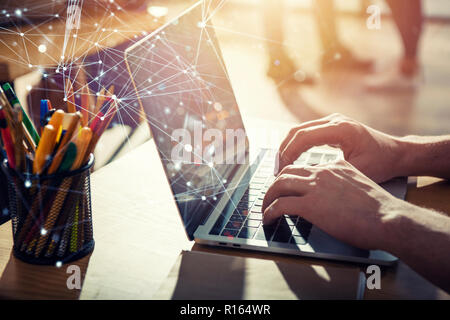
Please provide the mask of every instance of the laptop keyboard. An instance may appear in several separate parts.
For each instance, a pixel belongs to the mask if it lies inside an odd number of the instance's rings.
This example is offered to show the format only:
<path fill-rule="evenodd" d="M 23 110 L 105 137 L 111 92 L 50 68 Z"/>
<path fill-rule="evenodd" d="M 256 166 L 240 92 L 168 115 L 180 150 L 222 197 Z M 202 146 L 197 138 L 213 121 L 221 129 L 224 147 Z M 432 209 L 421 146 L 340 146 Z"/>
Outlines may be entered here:
<path fill-rule="evenodd" d="M 223 219 L 218 219 L 210 234 L 219 235 L 231 238 L 239 238 L 261 240 L 265 240 L 269 242 L 289 243 L 302 245 L 306 244 L 312 227 L 312 224 L 300 217 L 284 215 L 277 220 L 274 224 L 266 226 L 262 224 L 263 215 L 261 211 L 264 197 L 267 190 L 276 178 L 273 175 L 275 159 L 275 151 L 268 151 L 260 166 L 252 178 L 248 188 L 237 205 L 235 210 L 226 223 L 224 224 Z M 304 152 L 293 164 L 302 165 L 315 165 L 323 163 L 333 162 L 337 159 L 338 155 L 334 153 Z"/>

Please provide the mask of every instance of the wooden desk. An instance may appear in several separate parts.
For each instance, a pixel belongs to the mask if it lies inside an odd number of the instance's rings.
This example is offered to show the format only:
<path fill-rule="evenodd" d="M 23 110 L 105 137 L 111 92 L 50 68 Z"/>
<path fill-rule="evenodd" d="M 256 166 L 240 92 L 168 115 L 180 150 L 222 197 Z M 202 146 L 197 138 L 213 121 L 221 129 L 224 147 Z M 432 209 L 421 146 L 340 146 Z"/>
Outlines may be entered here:
<path fill-rule="evenodd" d="M 42 299 L 46 298 L 69 299 L 77 298 L 86 299 L 151 299 L 167 275 L 181 250 L 188 249 L 257 258 L 279 260 L 300 264 L 347 267 L 351 264 L 313 259 L 200 246 L 188 241 L 186 237 L 154 144 L 151 140 L 114 162 L 94 173 L 92 177 L 92 189 L 94 233 L 96 247 L 92 255 L 74 263 L 81 268 L 84 280 L 82 290 L 68 290 L 66 284 L 66 266 L 60 267 L 30 265 L 20 261 L 11 255 L 12 241 L 10 222 L 0 227 L 0 297 L 7 298 Z M 418 275 L 400 261 L 397 267 L 385 269 L 382 275 L 381 290 L 366 291 L 365 299 L 393 298 L 410 299 L 424 298 L 430 299 L 450 297 Z M 428 178 L 420 178 L 418 186 L 411 186 L 408 192 L 407 200 L 414 203 L 431 207 L 450 213 L 450 183 Z M 264 128 L 269 126 L 254 123 L 247 128 L 258 126 Z M 281 125 L 286 129 L 291 125 Z M 255 138 L 259 131 L 254 131 Z M 255 141 L 250 135 L 250 141 Z"/>

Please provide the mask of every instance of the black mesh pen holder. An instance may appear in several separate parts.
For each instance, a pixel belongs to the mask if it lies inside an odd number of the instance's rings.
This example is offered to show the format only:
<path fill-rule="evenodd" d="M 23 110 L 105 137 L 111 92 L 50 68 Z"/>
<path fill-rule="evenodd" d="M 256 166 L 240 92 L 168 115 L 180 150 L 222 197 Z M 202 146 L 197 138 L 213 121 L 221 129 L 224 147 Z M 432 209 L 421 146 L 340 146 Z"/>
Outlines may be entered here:
<path fill-rule="evenodd" d="M 1 169 L 0 171 L 0 225 L 4 223 L 10 219 L 10 214 L 8 206 L 9 206 L 8 193 L 8 182 L 6 177 L 3 171 Z"/>
<path fill-rule="evenodd" d="M 94 247 L 92 220 L 90 182 L 90 171 L 94 162 L 94 157 L 91 153 L 88 163 L 79 169 L 72 171 L 44 176 L 39 176 L 19 173 L 8 167 L 7 161 L 2 162 L 2 170 L 6 177 L 8 182 L 9 210 L 11 217 L 14 245 L 13 252 L 17 258 L 28 263 L 46 265 L 59 265 L 80 259 L 93 251 Z"/>

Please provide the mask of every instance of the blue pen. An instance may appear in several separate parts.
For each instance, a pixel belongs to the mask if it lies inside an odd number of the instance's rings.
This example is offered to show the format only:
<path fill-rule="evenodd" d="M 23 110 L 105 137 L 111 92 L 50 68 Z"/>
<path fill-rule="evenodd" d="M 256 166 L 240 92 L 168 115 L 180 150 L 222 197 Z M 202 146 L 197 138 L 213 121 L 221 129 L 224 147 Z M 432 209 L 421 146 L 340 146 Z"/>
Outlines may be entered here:
<path fill-rule="evenodd" d="M 40 122 L 42 125 L 44 118 L 45 120 L 46 115 L 48 111 L 48 104 L 46 99 L 42 99 L 40 102 Z"/>

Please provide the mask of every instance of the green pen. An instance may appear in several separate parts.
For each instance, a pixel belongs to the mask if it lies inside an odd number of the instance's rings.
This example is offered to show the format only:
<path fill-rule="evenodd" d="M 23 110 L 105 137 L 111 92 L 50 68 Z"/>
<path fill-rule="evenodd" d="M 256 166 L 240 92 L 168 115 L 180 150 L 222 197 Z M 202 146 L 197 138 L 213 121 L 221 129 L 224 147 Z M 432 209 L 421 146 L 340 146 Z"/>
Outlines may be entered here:
<path fill-rule="evenodd" d="M 20 102 L 15 94 L 13 89 L 9 83 L 5 83 L 4 85 L 3 83 L 3 90 L 9 102 L 14 109 L 17 106 L 21 108 L 23 115 L 23 122 L 26 128 L 27 129 L 36 145 L 38 145 L 40 140 L 40 137 L 33 124 L 29 118 L 27 114 L 20 103 Z"/>
<path fill-rule="evenodd" d="M 59 167 L 58 172 L 60 172 L 69 171 L 73 164 L 76 158 L 77 152 L 77 148 L 75 144 L 76 143 L 71 142 L 67 145 L 67 149 L 66 151 Z"/>

